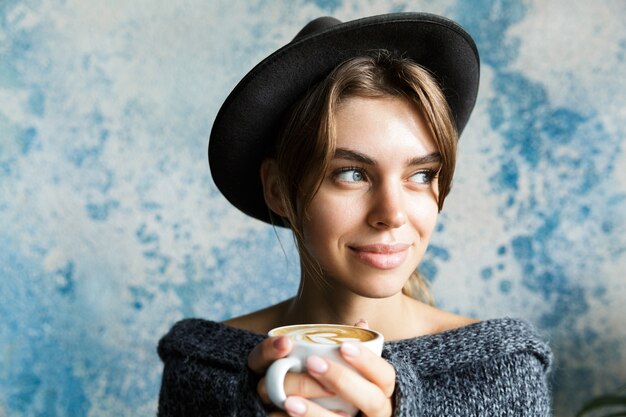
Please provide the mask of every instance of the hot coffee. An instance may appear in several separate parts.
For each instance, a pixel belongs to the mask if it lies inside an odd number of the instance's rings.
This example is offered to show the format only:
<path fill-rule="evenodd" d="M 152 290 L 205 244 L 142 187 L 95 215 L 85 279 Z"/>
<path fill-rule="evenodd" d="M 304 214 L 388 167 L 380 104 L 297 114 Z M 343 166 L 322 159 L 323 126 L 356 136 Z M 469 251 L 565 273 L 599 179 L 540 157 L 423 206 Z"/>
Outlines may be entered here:
<path fill-rule="evenodd" d="M 286 336 L 295 341 L 324 345 L 339 345 L 344 342 L 365 342 L 377 338 L 378 334 L 370 330 L 356 327 L 320 324 L 312 325 L 295 325 L 278 328 L 269 333 L 273 336 Z"/>

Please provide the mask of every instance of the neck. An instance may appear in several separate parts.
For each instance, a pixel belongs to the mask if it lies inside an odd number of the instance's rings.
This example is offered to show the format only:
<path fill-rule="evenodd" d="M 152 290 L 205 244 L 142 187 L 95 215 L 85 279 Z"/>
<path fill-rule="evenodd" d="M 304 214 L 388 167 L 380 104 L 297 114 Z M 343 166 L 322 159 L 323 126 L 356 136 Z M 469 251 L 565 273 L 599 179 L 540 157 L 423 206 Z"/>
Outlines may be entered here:
<path fill-rule="evenodd" d="M 369 328 L 379 331 L 389 340 L 403 338 L 407 329 L 405 320 L 398 320 L 399 317 L 405 318 L 416 317 L 419 309 L 425 306 L 400 292 L 386 298 L 373 298 L 363 297 L 346 290 L 302 279 L 298 295 L 287 303 L 283 318 L 286 324 L 311 323 L 333 323 L 355 325 L 360 319 L 367 321 Z M 411 333 L 415 332 L 415 328 L 412 326 Z"/>

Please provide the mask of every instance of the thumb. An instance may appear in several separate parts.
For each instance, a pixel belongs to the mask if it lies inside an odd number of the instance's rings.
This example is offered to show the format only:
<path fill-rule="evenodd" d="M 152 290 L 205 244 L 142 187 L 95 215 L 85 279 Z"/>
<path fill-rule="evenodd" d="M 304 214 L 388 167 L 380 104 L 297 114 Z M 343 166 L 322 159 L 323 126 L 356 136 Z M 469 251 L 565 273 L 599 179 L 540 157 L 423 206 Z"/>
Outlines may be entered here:
<path fill-rule="evenodd" d="M 359 319 L 355 324 L 354 326 L 362 328 L 369 328 L 369 326 L 368 322 L 364 319 Z"/>

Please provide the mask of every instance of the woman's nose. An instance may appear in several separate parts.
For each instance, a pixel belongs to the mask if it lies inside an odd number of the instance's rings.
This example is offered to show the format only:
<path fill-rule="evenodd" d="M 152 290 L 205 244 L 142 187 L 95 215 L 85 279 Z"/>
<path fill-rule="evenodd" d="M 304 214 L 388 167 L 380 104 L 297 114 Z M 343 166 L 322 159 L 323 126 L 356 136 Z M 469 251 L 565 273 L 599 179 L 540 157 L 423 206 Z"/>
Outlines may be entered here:
<path fill-rule="evenodd" d="M 406 214 L 403 201 L 402 193 L 399 186 L 388 185 L 381 185 L 379 189 L 372 195 L 371 205 L 368 216 L 368 222 L 372 227 L 379 228 L 398 228 L 406 223 Z"/>

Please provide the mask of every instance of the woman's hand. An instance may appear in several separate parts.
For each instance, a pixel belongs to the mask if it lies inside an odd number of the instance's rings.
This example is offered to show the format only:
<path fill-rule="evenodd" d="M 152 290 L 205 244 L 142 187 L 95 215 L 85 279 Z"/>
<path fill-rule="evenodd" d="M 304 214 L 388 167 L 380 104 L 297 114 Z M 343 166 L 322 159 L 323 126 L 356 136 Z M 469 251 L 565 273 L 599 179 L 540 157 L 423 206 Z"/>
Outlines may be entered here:
<path fill-rule="evenodd" d="M 309 357 L 307 361 L 307 373 L 288 373 L 285 379 L 285 391 L 288 397 L 285 403 L 286 412 L 291 416 L 301 416 L 312 417 L 334 416 L 338 415 L 309 400 L 311 398 L 317 398 L 336 394 L 351 403 L 361 411 L 363 415 L 369 417 L 389 416 L 393 413 L 392 398 L 395 387 L 395 370 L 388 362 L 357 343 L 345 343 L 339 348 L 343 359 L 355 369 L 347 367 L 339 363 L 316 356 Z M 272 337 L 265 340 L 255 347 L 248 357 L 248 367 L 257 374 L 264 374 L 271 363 L 288 355 L 292 348 L 291 341 L 286 337 Z M 259 382 L 257 390 L 262 401 L 271 407 L 271 403 L 267 395 L 264 377 Z M 270 416 L 285 416 L 283 411 L 270 413 Z M 367 323 L 357 323 L 361 327 L 367 327 Z"/>
<path fill-rule="evenodd" d="M 392 397 L 395 387 L 395 370 L 387 361 L 376 355 L 358 343 L 344 343 L 341 347 L 341 352 L 343 359 L 361 374 L 336 362 L 315 356 L 308 357 L 307 366 L 308 373 L 325 388 L 329 391 L 335 393 L 358 408 L 364 416 L 370 417 L 389 416 L 393 414 Z M 289 415 L 296 416 L 318 417 L 335 415 L 322 407 L 302 397 L 293 395 L 288 397 L 285 406 Z"/>
<path fill-rule="evenodd" d="M 275 361 L 288 355 L 292 348 L 292 343 L 288 337 L 280 336 L 267 338 L 254 348 L 248 356 L 248 367 L 254 372 L 260 375 L 264 374 L 269 366 Z M 285 376 L 285 392 L 288 396 L 295 395 L 304 398 L 315 398 L 334 395 L 327 391 L 311 376 L 305 373 L 290 373 Z M 263 403 L 269 408 L 276 409 L 269 398 L 267 392 L 265 384 L 265 378 L 261 378 L 257 387 L 257 391 Z M 285 412 L 274 412 L 269 416 L 284 416 Z"/>

